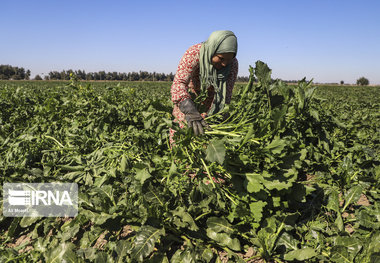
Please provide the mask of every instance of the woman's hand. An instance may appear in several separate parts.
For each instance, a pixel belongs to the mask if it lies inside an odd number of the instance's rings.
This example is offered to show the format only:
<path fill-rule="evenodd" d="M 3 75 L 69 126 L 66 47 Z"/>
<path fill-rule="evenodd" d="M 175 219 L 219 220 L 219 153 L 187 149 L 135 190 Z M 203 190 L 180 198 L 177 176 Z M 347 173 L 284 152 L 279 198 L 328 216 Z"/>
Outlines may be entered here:
<path fill-rule="evenodd" d="M 211 130 L 210 126 L 208 125 L 196 108 L 195 105 L 191 99 L 187 99 L 179 103 L 179 108 L 181 112 L 185 114 L 185 118 L 187 122 L 189 127 L 193 129 L 195 136 L 199 135 L 204 134 L 204 128 Z"/>

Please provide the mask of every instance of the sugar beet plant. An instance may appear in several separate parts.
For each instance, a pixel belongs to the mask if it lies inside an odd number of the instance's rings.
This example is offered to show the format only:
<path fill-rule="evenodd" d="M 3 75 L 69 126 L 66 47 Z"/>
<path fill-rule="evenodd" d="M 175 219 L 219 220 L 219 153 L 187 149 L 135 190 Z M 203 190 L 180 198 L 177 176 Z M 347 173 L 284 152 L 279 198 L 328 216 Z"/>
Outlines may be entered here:
<path fill-rule="evenodd" d="M 316 88 L 304 79 L 293 87 L 271 77 L 271 71 L 266 64 L 258 61 L 255 68 L 250 68 L 250 79 L 247 85 L 238 89 L 231 104 L 219 114 L 206 118 L 212 129 L 202 136 L 194 137 L 190 129 L 180 129 L 172 120 L 168 88 L 130 86 L 96 87 L 79 83 L 73 78 L 69 85 L 62 87 L 21 87 L 5 86 L 1 88 L 0 164 L 3 182 L 76 182 L 79 186 L 79 212 L 76 218 L 12 218 L 0 217 L 1 231 L 1 261 L 92 262 L 216 262 L 228 259 L 234 262 L 254 262 L 258 260 L 282 262 L 302 261 L 307 262 L 376 262 L 379 258 L 380 227 L 378 149 L 372 144 L 365 145 L 355 132 L 340 122 L 323 100 L 315 97 Z M 176 130 L 174 146 L 169 144 L 168 127 Z M 380 140 L 376 131 L 372 142 Z"/>

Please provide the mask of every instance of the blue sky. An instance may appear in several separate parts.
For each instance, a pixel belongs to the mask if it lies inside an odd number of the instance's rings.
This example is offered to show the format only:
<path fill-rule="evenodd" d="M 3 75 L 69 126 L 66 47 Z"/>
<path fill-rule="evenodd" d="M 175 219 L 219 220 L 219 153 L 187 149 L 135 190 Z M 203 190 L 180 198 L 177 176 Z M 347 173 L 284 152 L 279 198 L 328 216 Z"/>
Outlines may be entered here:
<path fill-rule="evenodd" d="M 233 31 L 237 35 L 239 48 L 237 57 L 239 61 L 239 75 L 248 76 L 248 66 L 259 60 L 266 62 L 272 70 L 273 77 L 287 80 L 312 79 L 316 82 L 336 82 L 355 83 L 360 76 L 367 77 L 371 84 L 380 84 L 380 1 L 323 0 L 253 1 L 196 0 L 186 1 L 125 1 L 81 0 L 51 1 L 2 0 L 0 7 L 0 22 L 2 26 L 0 41 L 0 64 L 8 64 L 32 70 L 32 76 L 54 70 L 73 69 L 83 69 L 88 72 L 101 70 L 123 72 L 140 71 L 175 73 L 179 60 L 188 47 L 206 40 L 212 31 L 225 29 Z"/>

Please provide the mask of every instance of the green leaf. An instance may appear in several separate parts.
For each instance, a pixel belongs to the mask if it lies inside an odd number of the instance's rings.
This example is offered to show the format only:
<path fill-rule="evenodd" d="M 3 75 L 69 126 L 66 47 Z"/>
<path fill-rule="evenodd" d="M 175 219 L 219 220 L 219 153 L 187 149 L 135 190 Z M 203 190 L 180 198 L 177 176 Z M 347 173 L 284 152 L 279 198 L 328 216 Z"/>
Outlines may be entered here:
<path fill-rule="evenodd" d="M 341 212 L 337 212 L 337 216 L 335 222 L 335 223 L 337 226 L 339 230 L 339 231 L 343 231 L 344 229 L 344 225 L 342 217 L 340 213 Z"/>
<path fill-rule="evenodd" d="M 315 92 L 318 87 L 316 86 L 309 88 L 305 91 L 305 97 L 309 100 L 313 98 Z M 311 85 L 311 82 L 310 83 Z"/>
<path fill-rule="evenodd" d="M 277 180 L 271 180 L 273 181 L 267 180 L 263 180 L 263 184 L 265 187 L 266 188 L 271 191 L 272 190 L 276 189 L 279 190 L 288 189 L 292 186 L 292 182 L 290 181 L 282 181 L 275 179 Z"/>
<path fill-rule="evenodd" d="M 19 255 L 17 251 L 15 249 L 11 248 L 2 248 L 0 255 L 0 262 L 17 262 L 16 260 L 12 260 L 15 259 Z"/>
<path fill-rule="evenodd" d="M 24 217 L 21 219 L 20 226 L 23 228 L 25 228 L 31 225 L 41 219 L 42 218 L 36 217 Z"/>
<path fill-rule="evenodd" d="M 120 164 L 120 170 L 121 172 L 125 172 L 126 171 L 127 163 L 127 159 L 125 155 L 123 154 Z"/>
<path fill-rule="evenodd" d="M 265 147 L 265 149 L 274 154 L 280 154 L 282 152 L 286 145 L 286 141 L 281 139 L 278 137 L 271 142 L 271 143 Z"/>
<path fill-rule="evenodd" d="M 137 167 L 136 175 L 135 178 L 140 181 L 141 184 L 145 184 L 144 183 L 147 179 L 151 177 L 151 175 L 147 169 L 147 168 L 138 169 Z"/>
<path fill-rule="evenodd" d="M 208 228 L 206 232 L 207 232 L 207 236 L 211 239 L 215 241 L 220 245 L 225 246 L 236 251 L 239 251 L 240 249 L 240 243 L 238 239 L 236 238 L 232 238 L 226 233 L 218 233 L 213 230 L 214 229 Z"/>
<path fill-rule="evenodd" d="M 130 252 L 131 245 L 130 244 L 127 240 L 121 240 L 119 241 L 118 241 L 116 246 L 116 250 L 115 250 L 118 256 L 117 261 L 118 262 L 122 263 L 125 262 L 125 258 Z"/>
<path fill-rule="evenodd" d="M 221 232 L 232 233 L 234 232 L 234 230 L 229 222 L 224 218 L 215 217 L 212 217 L 208 218 L 206 223 L 208 227 L 217 233 Z"/>
<path fill-rule="evenodd" d="M 262 176 L 258 174 L 248 174 L 247 172 L 246 177 L 248 181 L 247 187 L 247 191 L 250 193 L 257 193 L 261 191 L 264 187 L 261 182 L 262 180 Z"/>
<path fill-rule="evenodd" d="M 280 108 L 276 108 L 271 112 L 273 123 L 275 129 L 280 128 L 280 124 L 284 121 L 284 118 L 287 112 L 288 108 L 288 106 L 286 105 L 284 105 Z"/>
<path fill-rule="evenodd" d="M 377 245 L 380 244 L 380 231 L 375 232 L 377 233 L 373 233 L 372 237 L 367 241 L 367 246 L 363 246 L 365 247 L 367 252 L 369 253 L 376 252 L 380 252 L 380 247 Z"/>
<path fill-rule="evenodd" d="M 111 260 L 110 256 L 106 253 L 104 252 L 100 252 L 96 254 L 94 262 L 97 263 L 112 262 L 113 262 L 115 261 L 111 261 Z"/>
<path fill-rule="evenodd" d="M 234 250 L 240 250 L 240 243 L 238 239 L 236 238 L 231 238 L 230 236 L 234 231 L 234 230 L 231 225 L 225 218 L 212 217 L 208 218 L 208 219 L 206 223 L 208 227 L 207 230 L 207 236 L 223 246 L 226 246 Z"/>
<path fill-rule="evenodd" d="M 44 255 L 45 257 L 46 262 L 54 263 L 69 262 L 77 262 L 77 257 L 75 252 L 75 245 L 72 243 L 66 242 L 68 243 L 60 243 L 58 246 L 51 249 Z"/>
<path fill-rule="evenodd" d="M 7 232 L 8 237 L 13 237 L 16 230 L 19 224 L 22 219 L 21 217 L 17 217 L 13 218 L 12 222 L 8 230 L 8 234 Z"/>
<path fill-rule="evenodd" d="M 255 67 L 254 71 L 258 82 L 262 83 L 262 85 L 266 85 L 270 83 L 271 81 L 271 70 L 266 63 L 265 63 L 261 61 L 257 61 L 255 65 Z"/>
<path fill-rule="evenodd" d="M 109 199 L 112 203 L 115 203 L 113 195 L 114 188 L 110 185 L 102 185 L 101 187 L 97 187 L 93 189 L 93 192 L 99 193 L 100 196 L 105 199 Z"/>
<path fill-rule="evenodd" d="M 327 207 L 330 210 L 332 210 L 336 212 L 340 212 L 339 205 L 339 195 L 337 191 L 333 190 L 332 191 L 329 195 Z"/>
<path fill-rule="evenodd" d="M 248 131 L 245 136 L 239 148 L 239 149 L 252 137 L 254 130 L 254 125 L 252 124 L 248 130 Z"/>
<path fill-rule="evenodd" d="M 76 225 L 68 225 L 64 227 L 61 228 L 62 231 L 58 233 L 58 236 L 61 237 L 62 242 L 63 241 L 66 241 L 74 237 L 78 233 L 80 229 L 80 225 L 78 224 L 74 224 Z"/>
<path fill-rule="evenodd" d="M 221 164 L 223 164 L 225 158 L 226 150 L 224 144 L 224 140 L 220 139 L 213 139 L 209 144 L 206 150 L 206 160 L 210 161 L 211 162 L 218 162 Z"/>
<path fill-rule="evenodd" d="M 312 116 L 318 121 L 320 121 L 320 119 L 318 111 L 311 109 L 310 112 L 311 116 Z"/>
<path fill-rule="evenodd" d="M 175 217 L 178 217 L 177 221 L 176 219 L 175 221 L 178 226 L 183 227 L 188 227 L 190 230 L 195 231 L 199 230 L 199 229 L 195 222 L 189 213 L 187 213 L 183 207 L 180 207 L 178 208 L 172 212 Z"/>
<path fill-rule="evenodd" d="M 283 232 L 279 238 L 277 244 L 277 246 L 283 245 L 285 246 L 287 250 L 292 250 L 290 251 L 298 250 L 298 243 L 299 243 L 293 236 L 286 232 Z"/>
<path fill-rule="evenodd" d="M 380 220 L 379 222 L 380 215 L 378 214 L 374 216 L 375 215 L 372 215 L 370 210 L 366 209 L 364 210 L 363 208 L 358 215 L 358 221 L 361 226 L 371 229 L 380 229 Z"/>
<path fill-rule="evenodd" d="M 351 258 L 354 258 L 359 252 L 362 248 L 362 241 L 354 237 L 343 236 L 339 236 L 333 239 L 334 245 L 338 246 L 342 246 L 346 248 L 349 253 Z"/>
<path fill-rule="evenodd" d="M 331 250 L 331 254 L 330 259 L 331 261 L 336 262 L 351 263 L 352 261 L 352 259 L 347 249 L 343 246 L 334 246 Z"/>
<path fill-rule="evenodd" d="M 96 225 L 100 225 L 104 223 L 109 219 L 114 217 L 118 215 L 114 214 L 116 215 L 111 215 L 103 212 L 97 213 L 99 212 L 94 212 L 90 210 L 85 209 L 81 209 L 79 212 L 80 214 L 84 216 L 91 221 Z"/>
<path fill-rule="evenodd" d="M 263 209 L 267 204 L 267 202 L 261 201 L 262 200 L 255 202 L 251 202 L 249 205 L 251 213 L 253 214 L 254 220 L 259 223 L 263 215 Z"/>
<path fill-rule="evenodd" d="M 349 204 L 354 203 L 358 201 L 360 197 L 362 192 L 363 192 L 363 188 L 360 186 L 358 185 L 351 188 L 346 192 L 345 197 L 345 202 L 344 206 L 341 211 L 343 213 Z"/>
<path fill-rule="evenodd" d="M 170 262 L 175 263 L 196 263 L 196 257 L 194 253 L 188 249 L 187 249 L 183 251 L 179 249 L 179 250 L 176 251 L 172 257 Z"/>
<path fill-rule="evenodd" d="M 298 92 L 296 93 L 298 98 L 298 103 L 299 101 L 298 107 L 299 109 L 303 109 L 305 104 L 305 92 L 303 88 L 299 86 L 298 85 L 296 91 Z"/>
<path fill-rule="evenodd" d="M 314 249 L 309 247 L 307 248 L 299 249 L 291 251 L 285 254 L 284 257 L 285 260 L 290 261 L 297 260 L 302 261 L 313 258 L 314 257 L 318 255 Z"/>
<path fill-rule="evenodd" d="M 201 258 L 205 260 L 206 262 L 210 262 L 212 259 L 214 255 L 214 254 L 211 249 L 207 248 L 203 250 L 201 256 Z"/>
<path fill-rule="evenodd" d="M 340 231 L 342 231 L 344 230 L 344 226 L 343 219 L 342 219 L 339 207 L 339 195 L 337 191 L 333 189 L 329 196 L 327 207 L 327 208 L 336 212 L 336 216 L 335 223 Z"/>
<path fill-rule="evenodd" d="M 177 167 L 174 161 L 174 159 L 171 164 L 171 167 L 170 167 L 168 175 L 170 176 L 175 174 L 177 171 Z"/>
<path fill-rule="evenodd" d="M 99 237 L 102 232 L 104 232 L 104 230 L 102 228 L 98 227 L 92 227 L 91 231 L 85 231 L 83 235 L 79 242 L 79 246 L 82 248 L 84 248 L 91 247 L 96 241 Z"/>
<path fill-rule="evenodd" d="M 100 253 L 95 253 L 99 250 L 93 247 L 88 247 L 86 248 L 81 248 L 76 251 L 78 252 L 76 252 L 79 257 L 82 258 L 89 260 L 92 262 L 98 257 L 96 256 Z"/>
<path fill-rule="evenodd" d="M 134 248 L 132 249 L 131 256 L 132 258 L 137 260 L 141 262 L 154 251 L 155 243 L 156 243 L 162 235 L 166 234 L 165 233 L 164 229 L 158 229 L 147 225 L 141 227 L 139 231 L 137 232 L 134 243 Z"/>

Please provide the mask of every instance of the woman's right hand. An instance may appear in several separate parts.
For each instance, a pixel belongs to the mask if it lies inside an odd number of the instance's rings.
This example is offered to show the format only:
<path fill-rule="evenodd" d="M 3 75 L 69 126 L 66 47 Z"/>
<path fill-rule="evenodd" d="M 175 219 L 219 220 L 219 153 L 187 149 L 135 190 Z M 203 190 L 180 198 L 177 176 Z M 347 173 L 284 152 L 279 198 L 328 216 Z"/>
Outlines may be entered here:
<path fill-rule="evenodd" d="M 204 134 L 204 128 L 211 130 L 211 128 L 206 122 L 196 108 L 194 102 L 190 99 L 185 99 L 184 101 L 180 102 L 179 107 L 180 111 L 185 114 L 185 118 L 187 122 L 189 127 L 193 129 L 195 136 L 199 135 Z"/>

